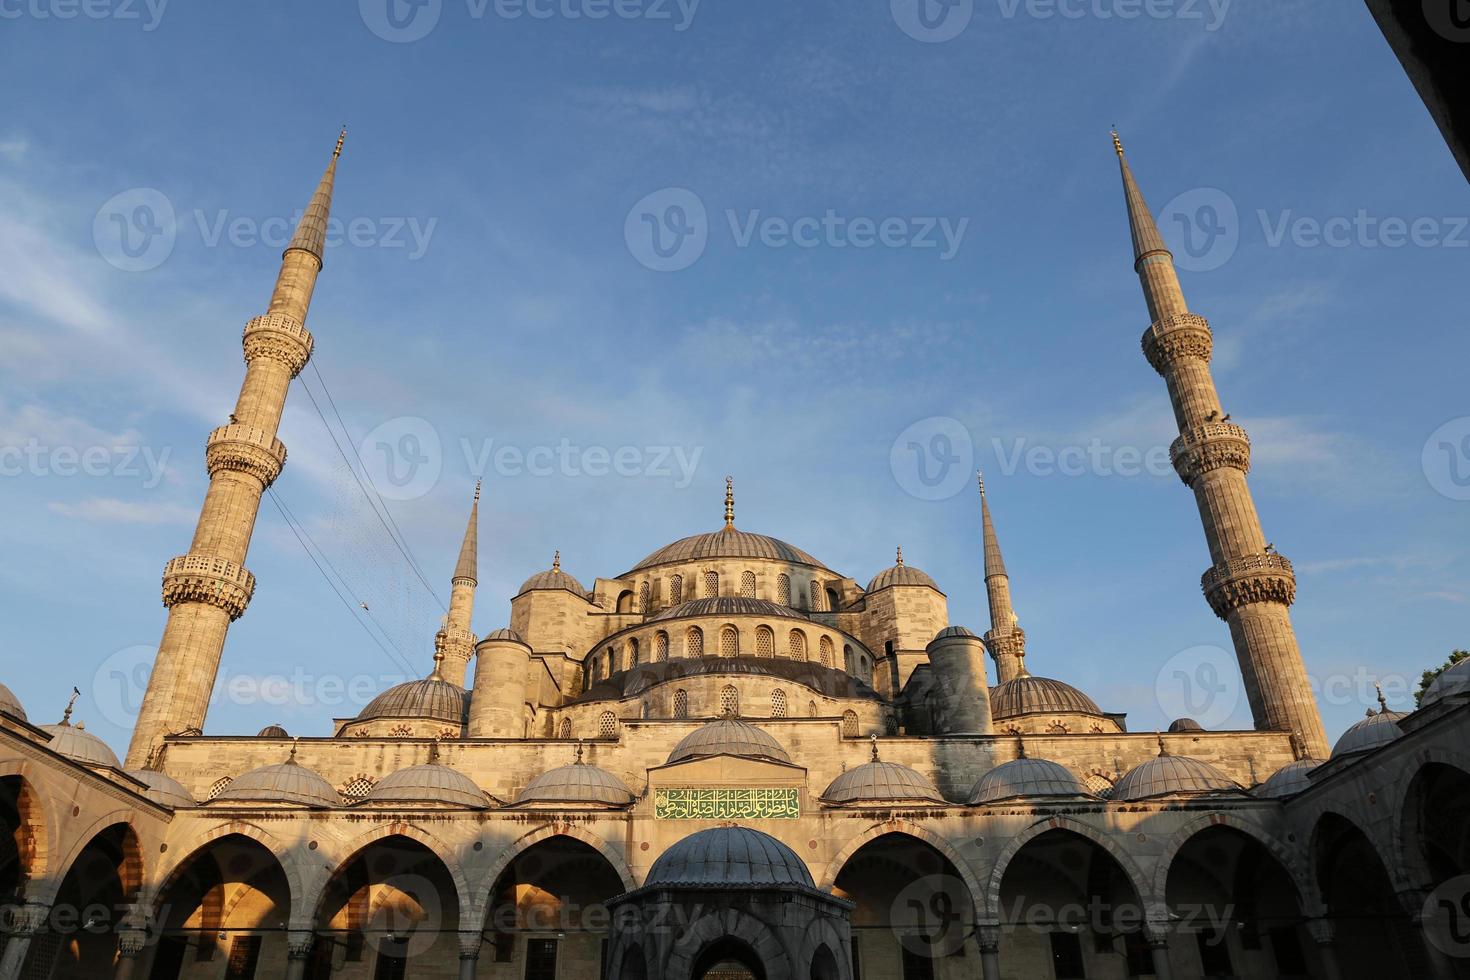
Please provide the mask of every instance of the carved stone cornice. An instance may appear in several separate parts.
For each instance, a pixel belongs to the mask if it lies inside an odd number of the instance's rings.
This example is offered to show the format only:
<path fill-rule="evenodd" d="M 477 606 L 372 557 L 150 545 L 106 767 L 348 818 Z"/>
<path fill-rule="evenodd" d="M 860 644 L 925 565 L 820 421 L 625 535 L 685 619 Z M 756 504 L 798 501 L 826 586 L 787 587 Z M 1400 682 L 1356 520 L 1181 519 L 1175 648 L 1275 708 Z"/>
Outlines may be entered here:
<path fill-rule="evenodd" d="M 265 430 L 239 424 L 230 424 L 216 429 L 208 437 L 206 447 L 206 461 L 208 472 L 211 477 L 222 471 L 244 472 L 256 477 L 264 487 L 269 487 L 279 475 L 286 462 L 287 452 L 283 443 Z"/>
<path fill-rule="evenodd" d="M 247 363 L 258 357 L 268 357 L 279 361 L 287 366 L 293 378 L 299 374 L 309 360 L 313 347 L 313 338 L 303 325 L 291 317 L 278 313 L 256 317 L 247 323 L 243 336 L 244 357 Z"/>
<path fill-rule="evenodd" d="M 1164 375 L 1168 366 L 1177 359 L 1187 357 L 1197 358 L 1207 362 L 1211 359 L 1213 350 L 1212 333 L 1207 319 L 1194 314 L 1185 313 L 1168 316 L 1152 324 L 1143 334 L 1142 345 L 1144 356 L 1159 374 Z"/>
<path fill-rule="evenodd" d="M 1170 447 L 1171 461 L 1182 481 L 1191 488 L 1200 475 L 1224 467 L 1233 467 L 1249 474 L 1251 463 L 1251 443 L 1244 428 L 1229 422 L 1217 421 L 1204 423 L 1186 430 Z"/>
<path fill-rule="evenodd" d="M 1243 606 L 1259 603 L 1274 602 L 1289 606 L 1295 601 L 1296 583 L 1292 563 L 1283 556 L 1272 553 L 1260 553 L 1231 559 L 1215 566 L 1205 573 L 1202 579 L 1202 588 L 1209 604 L 1220 619 L 1227 619 L 1230 612 Z"/>
<path fill-rule="evenodd" d="M 164 605 L 170 608 L 183 602 L 201 602 L 214 605 L 226 611 L 232 621 L 238 619 L 244 612 L 253 594 L 255 580 L 252 573 L 231 561 L 213 556 L 191 554 L 174 558 L 166 564 L 162 584 L 162 596 Z"/>

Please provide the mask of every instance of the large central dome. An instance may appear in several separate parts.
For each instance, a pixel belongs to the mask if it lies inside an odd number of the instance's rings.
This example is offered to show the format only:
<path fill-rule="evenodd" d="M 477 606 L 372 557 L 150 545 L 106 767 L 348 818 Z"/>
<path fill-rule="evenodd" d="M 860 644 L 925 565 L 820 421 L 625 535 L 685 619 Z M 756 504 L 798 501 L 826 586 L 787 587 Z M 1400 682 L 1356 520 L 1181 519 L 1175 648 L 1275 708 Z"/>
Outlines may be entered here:
<path fill-rule="evenodd" d="M 787 562 L 822 568 L 827 567 L 811 555 L 786 542 L 770 536 L 737 530 L 731 526 L 718 531 L 695 535 L 678 540 L 655 551 L 632 568 L 627 575 L 656 566 L 717 558 L 748 558 Z"/>

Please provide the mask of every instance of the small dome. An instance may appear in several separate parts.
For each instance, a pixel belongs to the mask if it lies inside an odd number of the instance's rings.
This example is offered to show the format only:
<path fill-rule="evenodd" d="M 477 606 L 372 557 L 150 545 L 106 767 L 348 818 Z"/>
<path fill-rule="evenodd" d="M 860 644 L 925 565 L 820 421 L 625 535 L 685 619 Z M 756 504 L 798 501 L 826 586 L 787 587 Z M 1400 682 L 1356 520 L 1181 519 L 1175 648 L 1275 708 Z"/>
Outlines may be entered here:
<path fill-rule="evenodd" d="M 1289 764 L 1281 768 L 1255 790 L 1257 796 L 1270 799 L 1280 799 L 1296 795 L 1311 786 L 1308 775 L 1321 764 L 1318 760 L 1304 759 Z"/>
<path fill-rule="evenodd" d="M 691 600 L 665 610 L 652 617 L 649 621 L 654 622 L 695 617 L 710 617 L 753 616 L 771 618 L 788 618 L 803 619 L 807 618 L 792 608 L 768 600 L 737 597 L 714 597 Z"/>
<path fill-rule="evenodd" d="M 281 726 L 277 724 L 273 724 L 267 726 L 259 731 L 256 737 L 260 738 L 275 739 L 289 739 L 290 737 L 287 731 Z"/>
<path fill-rule="evenodd" d="M 127 774 L 145 784 L 144 796 L 157 803 L 174 808 L 196 806 L 197 802 L 183 785 L 164 773 L 148 770 L 128 770 Z"/>
<path fill-rule="evenodd" d="M 1202 725 L 1194 719 L 1185 717 L 1178 719 L 1172 722 L 1168 729 L 1168 733 L 1176 733 L 1201 732 L 1205 730 Z"/>
<path fill-rule="evenodd" d="M 770 836 L 745 827 L 718 827 L 697 832 L 675 843 L 654 862 L 646 880 L 647 885 L 721 886 L 786 885 L 814 887 L 813 877 L 804 862 L 790 847 Z"/>
<path fill-rule="evenodd" d="M 19 700 L 8 687 L 0 683 L 0 711 L 11 715 L 23 721 L 27 720 L 26 714 Z"/>
<path fill-rule="evenodd" d="M 293 757 L 286 762 L 262 767 L 249 771 L 234 779 L 211 803 L 237 802 L 255 802 L 323 807 L 337 807 L 343 805 L 341 797 L 331 785 L 319 774 L 296 763 Z"/>
<path fill-rule="evenodd" d="M 623 806 L 633 802 L 633 795 L 618 777 L 598 767 L 579 762 L 554 769 L 536 776 L 517 795 L 515 804 L 598 804 L 606 806 Z"/>
<path fill-rule="evenodd" d="M 977 781 L 968 800 L 969 805 L 982 805 L 1017 799 L 1055 797 L 1074 798 L 1094 796 L 1073 772 L 1060 764 L 1049 760 L 1023 757 L 1002 764 L 992 769 Z"/>
<path fill-rule="evenodd" d="M 913 769 L 896 763 L 875 760 L 838 775 L 822 794 L 823 801 L 834 804 L 847 804 L 860 802 L 947 803 L 930 779 Z"/>
<path fill-rule="evenodd" d="M 102 767 L 121 768 L 121 764 L 113 751 L 99 738 L 86 731 L 82 725 L 63 724 L 39 726 L 52 737 L 46 746 L 51 750 L 85 765 Z"/>
<path fill-rule="evenodd" d="M 929 642 L 932 644 L 940 641 L 957 637 L 971 639 L 979 639 L 979 637 L 971 630 L 963 626 L 956 625 L 947 627 L 936 634 L 934 638 Z"/>
<path fill-rule="evenodd" d="M 571 592 L 583 598 L 590 598 L 589 594 L 575 577 L 563 571 L 560 564 L 559 550 L 554 557 L 552 568 L 533 575 L 522 584 L 518 594 L 522 594 L 533 591 L 551 591 L 562 590 Z"/>
<path fill-rule="evenodd" d="M 1337 759 L 1345 756 L 1370 752 L 1397 739 L 1404 734 L 1397 722 L 1407 716 L 1403 713 L 1384 710 L 1379 712 L 1370 713 L 1367 717 L 1351 726 L 1339 739 L 1332 750 L 1331 759 Z"/>
<path fill-rule="evenodd" d="M 1216 767 L 1201 760 L 1185 756 L 1160 755 L 1130 770 L 1115 785 L 1112 799 L 1116 801 L 1133 802 L 1167 796 L 1198 795 L 1223 792 L 1241 792 L 1241 787 Z"/>
<path fill-rule="evenodd" d="M 504 628 L 493 631 L 482 638 L 481 642 L 492 641 L 505 641 L 514 642 L 529 646 L 521 635 L 509 628 Z"/>
<path fill-rule="evenodd" d="M 881 572 L 869 582 L 866 592 L 871 593 L 893 586 L 909 586 L 926 587 L 940 592 L 933 579 L 921 570 L 905 564 L 900 550 L 895 565 Z"/>
<path fill-rule="evenodd" d="M 430 677 L 397 685 L 378 695 L 356 717 L 359 722 L 382 718 L 431 719 L 461 726 L 467 718 L 468 694 L 464 689 L 443 679 L 437 671 Z"/>
<path fill-rule="evenodd" d="M 993 718 L 1000 719 L 1038 713 L 1077 713 L 1102 716 L 1102 711 L 1094 701 L 1075 687 L 1058 680 L 1034 676 L 1024 673 L 991 689 L 990 699 Z"/>
<path fill-rule="evenodd" d="M 774 737 L 754 725 L 735 719 L 721 719 L 698 728 L 679 741 L 667 759 L 669 764 L 692 759 L 720 755 L 773 760 L 783 763 L 792 763 L 789 754 Z"/>
<path fill-rule="evenodd" d="M 489 798 L 469 777 L 450 767 L 435 762 L 402 769 L 387 776 L 373 786 L 364 799 L 364 803 L 442 804 L 463 807 L 484 808 L 489 805 Z"/>
<path fill-rule="evenodd" d="M 751 558 L 826 568 L 821 562 L 800 549 L 776 538 L 726 527 L 718 531 L 695 535 L 678 540 L 650 554 L 631 569 L 628 575 L 659 565 L 699 561 L 712 558 Z"/>
<path fill-rule="evenodd" d="M 1432 682 L 1422 698 L 1421 707 L 1426 707 L 1445 698 L 1470 692 L 1470 659 L 1466 659 L 1445 670 Z"/>

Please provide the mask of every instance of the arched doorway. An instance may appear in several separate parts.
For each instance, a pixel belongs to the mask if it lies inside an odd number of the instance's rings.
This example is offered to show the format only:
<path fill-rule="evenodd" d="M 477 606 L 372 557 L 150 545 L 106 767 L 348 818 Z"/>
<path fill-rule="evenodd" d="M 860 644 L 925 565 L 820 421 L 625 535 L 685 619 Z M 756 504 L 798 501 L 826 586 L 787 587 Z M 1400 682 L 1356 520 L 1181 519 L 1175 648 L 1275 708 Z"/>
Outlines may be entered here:
<path fill-rule="evenodd" d="M 724 937 L 706 946 L 695 959 L 691 974 L 692 980 L 767 980 L 763 963 L 758 955 L 745 942 L 733 937 Z"/>
<path fill-rule="evenodd" d="M 27 884 L 35 871 L 38 852 L 44 837 L 44 827 L 38 804 L 30 787 L 20 775 L 0 778 L 0 918 L 0 922 L 12 922 L 13 910 L 21 904 Z M 0 960 L 8 942 L 8 930 L 0 929 Z"/>
<path fill-rule="evenodd" d="M 325 890 L 316 915 L 316 935 L 308 977 L 395 979 L 417 974 L 454 976 L 458 970 L 458 895 L 455 881 L 441 859 L 422 843 L 403 836 L 390 836 L 364 847 L 338 869 Z"/>
<path fill-rule="evenodd" d="M 1357 826 L 1342 816 L 1328 812 L 1319 821 L 1313 835 L 1312 850 L 1315 874 L 1335 939 L 1334 952 L 1345 978 L 1430 975 L 1425 955 L 1414 928 L 1398 900 L 1390 878 L 1377 849 Z"/>
<path fill-rule="evenodd" d="M 485 931 L 495 969 L 522 980 L 557 980 L 561 978 L 591 978 L 605 976 L 605 942 L 608 932 L 607 901 L 625 891 L 622 879 L 609 860 L 590 845 L 570 837 L 556 836 L 536 843 L 515 856 L 494 882 Z M 630 960 L 625 953 L 622 963 L 636 971 L 643 962 L 642 956 Z M 495 977 L 502 974 L 485 970 L 483 954 L 481 970 Z M 635 980 L 647 974 L 633 973 Z"/>
<path fill-rule="evenodd" d="M 974 937 L 974 903 L 963 877 L 950 860 L 929 844 L 905 833 L 889 833 L 868 842 L 851 855 L 835 878 L 833 893 L 856 904 L 851 914 L 853 976 L 897 978 L 901 980 L 970 980 L 980 974 L 979 949 Z"/>
<path fill-rule="evenodd" d="M 817 949 L 814 955 L 810 969 L 810 980 L 840 980 L 840 969 L 836 956 L 830 948 L 824 944 Z"/>
<path fill-rule="evenodd" d="M 238 975 L 266 977 L 284 975 L 288 958 L 284 935 L 290 914 L 290 884 L 278 860 L 264 845 L 245 835 L 227 835 L 200 848 L 182 862 L 160 889 L 156 904 L 160 936 L 152 951 L 151 980 L 174 980 L 185 974 L 221 975 L 230 968 Z"/>
<path fill-rule="evenodd" d="M 1466 923 L 1470 910 L 1470 774 L 1455 766 L 1429 762 L 1414 774 L 1404 798 L 1401 845 L 1410 882 L 1428 894 L 1423 933 L 1439 954 L 1441 963 L 1457 977 L 1470 978 L 1470 929 Z"/>
<path fill-rule="evenodd" d="M 1141 976 L 1153 974 L 1152 952 L 1143 931 L 1144 909 L 1136 886 L 1117 859 L 1095 841 L 1067 829 L 1051 829 L 1026 842 L 1007 863 L 1001 879 L 998 910 L 1001 922 L 1000 958 L 1006 976 L 1052 976 L 1062 979 L 1102 976 Z"/>
<path fill-rule="evenodd" d="M 1170 940 L 1171 958 L 1185 976 L 1303 977 L 1319 971 L 1309 968 L 1307 949 L 1313 944 L 1303 930 L 1304 919 L 1297 887 L 1287 871 L 1262 843 L 1240 831 L 1224 826 L 1212 826 L 1192 836 L 1176 854 L 1168 870 L 1166 899 L 1175 928 Z"/>
<path fill-rule="evenodd" d="M 114 968 L 121 913 L 137 899 L 142 882 L 142 859 L 137 837 L 131 825 L 117 824 L 100 831 L 79 852 L 64 877 L 53 904 L 51 916 L 33 938 L 20 976 L 48 977 L 52 980 L 87 980 L 110 975 Z"/>

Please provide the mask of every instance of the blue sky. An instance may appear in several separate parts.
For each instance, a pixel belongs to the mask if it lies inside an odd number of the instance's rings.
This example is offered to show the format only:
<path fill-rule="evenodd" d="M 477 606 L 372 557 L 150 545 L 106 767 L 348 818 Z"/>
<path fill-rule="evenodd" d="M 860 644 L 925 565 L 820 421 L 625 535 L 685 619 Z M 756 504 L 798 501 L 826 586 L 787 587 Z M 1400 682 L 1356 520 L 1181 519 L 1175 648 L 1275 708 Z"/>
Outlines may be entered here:
<path fill-rule="evenodd" d="M 1225 686 L 1205 710 L 1217 724 L 1249 725 L 1223 627 L 1201 599 L 1198 581 L 1208 559 L 1191 494 L 1156 460 L 1174 435 L 1163 385 L 1138 352 L 1147 314 L 1133 273 L 1110 126 L 1119 125 L 1139 180 L 1181 257 L 1187 296 L 1217 329 L 1216 378 L 1226 406 L 1257 440 L 1253 487 L 1269 536 L 1300 570 L 1295 622 L 1333 736 L 1371 705 L 1374 677 L 1405 707 L 1404 681 L 1467 643 L 1470 432 L 1463 395 L 1467 186 L 1363 5 L 1330 0 L 1156 3 L 1145 16 L 1125 1 L 973 0 L 923 28 L 908 0 L 513 5 L 457 0 L 320 4 L 99 4 L 70 19 L 64 0 L 27 0 L 0 19 L 0 80 L 14 97 L 0 126 L 0 401 L 3 676 L 39 722 L 55 721 L 73 684 L 84 689 L 77 716 L 122 748 L 128 704 L 165 619 L 157 587 L 163 561 L 185 552 L 204 487 L 203 436 L 229 414 L 242 372 L 239 330 L 266 306 L 286 221 L 305 204 L 342 122 L 350 125 L 334 210 L 351 234 L 329 251 L 310 319 L 318 353 L 304 377 L 334 424 L 322 379 L 406 540 L 439 597 L 444 599 L 477 468 L 488 457 L 477 631 L 503 626 L 515 587 L 559 550 L 583 582 L 621 572 L 664 542 L 719 525 L 724 474 L 736 476 L 739 525 L 788 539 L 862 582 L 891 563 L 895 545 L 946 588 L 953 621 L 985 629 L 977 502 L 966 461 L 985 467 L 1034 672 L 1070 679 L 1143 730 L 1169 721 L 1168 679 L 1180 672 Z M 210 732 L 246 734 L 274 721 L 311 736 L 353 711 L 322 678 L 346 678 L 363 691 L 427 669 L 441 608 L 389 540 L 299 383 L 281 431 L 292 457 L 276 490 L 342 578 L 358 616 L 340 602 L 272 504 L 265 504 L 248 564 L 260 581 L 250 612 L 232 628 Z M 392 484 L 381 445 L 426 459 L 407 486 Z M 146 227 L 164 233 L 129 253 L 118 233 Z M 262 698 L 254 683 L 294 676 L 287 697 Z"/>

